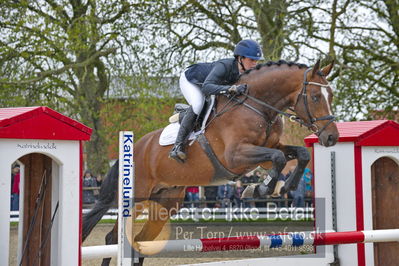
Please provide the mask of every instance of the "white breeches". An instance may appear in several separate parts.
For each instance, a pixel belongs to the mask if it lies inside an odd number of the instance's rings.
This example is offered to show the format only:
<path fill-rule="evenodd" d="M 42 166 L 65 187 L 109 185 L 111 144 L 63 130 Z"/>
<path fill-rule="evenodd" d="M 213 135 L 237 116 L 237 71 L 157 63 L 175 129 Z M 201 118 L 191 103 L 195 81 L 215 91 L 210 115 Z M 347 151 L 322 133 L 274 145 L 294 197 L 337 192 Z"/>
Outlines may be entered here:
<path fill-rule="evenodd" d="M 179 82 L 180 88 L 186 100 L 192 107 L 195 114 L 199 115 L 203 107 L 205 100 L 205 98 L 203 94 L 198 86 L 188 81 L 185 75 L 185 71 L 181 74 Z"/>

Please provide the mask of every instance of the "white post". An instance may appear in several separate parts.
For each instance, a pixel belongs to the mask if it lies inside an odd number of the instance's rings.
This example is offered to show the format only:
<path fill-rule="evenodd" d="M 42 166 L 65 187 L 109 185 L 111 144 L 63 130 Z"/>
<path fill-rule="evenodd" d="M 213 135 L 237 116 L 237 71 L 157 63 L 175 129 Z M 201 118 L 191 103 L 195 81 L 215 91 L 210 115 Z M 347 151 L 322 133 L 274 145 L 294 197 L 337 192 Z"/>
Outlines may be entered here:
<path fill-rule="evenodd" d="M 119 135 L 119 179 L 118 222 L 118 259 L 117 266 L 133 265 L 134 251 L 129 242 L 126 235 L 126 229 L 125 227 L 128 219 L 132 219 L 132 223 L 134 220 L 134 168 L 133 146 L 134 142 L 133 140 L 134 136 L 132 131 L 121 131 Z"/>

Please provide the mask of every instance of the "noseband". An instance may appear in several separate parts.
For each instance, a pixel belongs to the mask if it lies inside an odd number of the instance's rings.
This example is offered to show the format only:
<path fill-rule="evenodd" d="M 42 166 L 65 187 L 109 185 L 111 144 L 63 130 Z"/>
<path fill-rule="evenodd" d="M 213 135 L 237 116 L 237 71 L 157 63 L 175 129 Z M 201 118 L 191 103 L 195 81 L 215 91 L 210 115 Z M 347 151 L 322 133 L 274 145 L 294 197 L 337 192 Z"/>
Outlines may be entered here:
<path fill-rule="evenodd" d="M 313 82 L 307 82 L 307 73 L 313 68 L 308 68 L 304 73 L 304 77 L 303 86 L 301 91 L 298 95 L 296 102 L 294 106 L 296 107 L 299 101 L 300 97 L 302 97 L 305 108 L 309 121 L 310 122 L 306 122 L 302 119 L 296 115 L 291 114 L 280 110 L 271 105 L 268 104 L 262 101 L 257 98 L 252 96 L 247 93 L 244 93 L 245 98 L 242 100 L 240 100 L 235 97 L 233 99 L 238 102 L 243 104 L 243 105 L 259 114 L 264 117 L 264 115 L 261 111 L 249 104 L 245 102 L 246 99 L 250 99 L 258 104 L 259 104 L 273 110 L 282 115 L 288 117 L 291 122 L 296 122 L 307 127 L 311 131 L 318 136 L 323 132 L 328 125 L 335 121 L 335 116 L 329 115 L 317 118 L 313 117 L 310 111 L 308 102 L 307 97 L 307 85 L 314 85 L 322 87 L 327 87 L 330 85 Z M 316 121 L 329 120 L 329 122 L 324 125 L 320 130 L 315 123 Z M 265 120 L 271 120 L 269 119 L 265 118 Z"/>

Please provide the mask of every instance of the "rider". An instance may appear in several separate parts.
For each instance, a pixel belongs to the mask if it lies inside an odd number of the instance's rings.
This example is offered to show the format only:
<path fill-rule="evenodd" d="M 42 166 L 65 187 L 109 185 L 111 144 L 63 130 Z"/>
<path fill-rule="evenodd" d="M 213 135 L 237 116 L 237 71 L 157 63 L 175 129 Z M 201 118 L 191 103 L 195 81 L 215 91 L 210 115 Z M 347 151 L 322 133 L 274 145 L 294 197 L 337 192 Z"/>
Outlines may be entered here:
<path fill-rule="evenodd" d="M 179 83 L 182 92 L 185 98 L 190 105 L 185 114 L 181 122 L 180 128 L 174 146 L 168 156 L 183 164 L 187 156 L 185 152 L 185 143 L 194 126 L 194 123 L 201 111 L 205 101 L 205 96 L 229 93 L 238 95 L 246 91 L 246 84 L 235 85 L 230 86 L 237 82 L 241 73 L 256 66 L 258 60 L 262 60 L 262 52 L 258 43 L 249 39 L 239 41 L 234 50 L 234 58 L 223 59 L 210 63 L 198 63 L 190 66 L 181 74 Z"/>

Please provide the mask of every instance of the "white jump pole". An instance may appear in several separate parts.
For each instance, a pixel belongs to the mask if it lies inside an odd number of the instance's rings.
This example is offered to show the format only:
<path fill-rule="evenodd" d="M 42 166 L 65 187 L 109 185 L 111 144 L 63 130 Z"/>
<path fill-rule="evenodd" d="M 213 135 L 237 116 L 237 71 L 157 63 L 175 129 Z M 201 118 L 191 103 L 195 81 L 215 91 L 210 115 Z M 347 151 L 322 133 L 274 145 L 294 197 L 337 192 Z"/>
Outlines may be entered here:
<path fill-rule="evenodd" d="M 82 247 L 82 259 L 92 259 L 99 258 L 116 257 L 118 253 L 118 245 L 116 244 L 114 245 L 108 245 L 88 246 Z"/>

